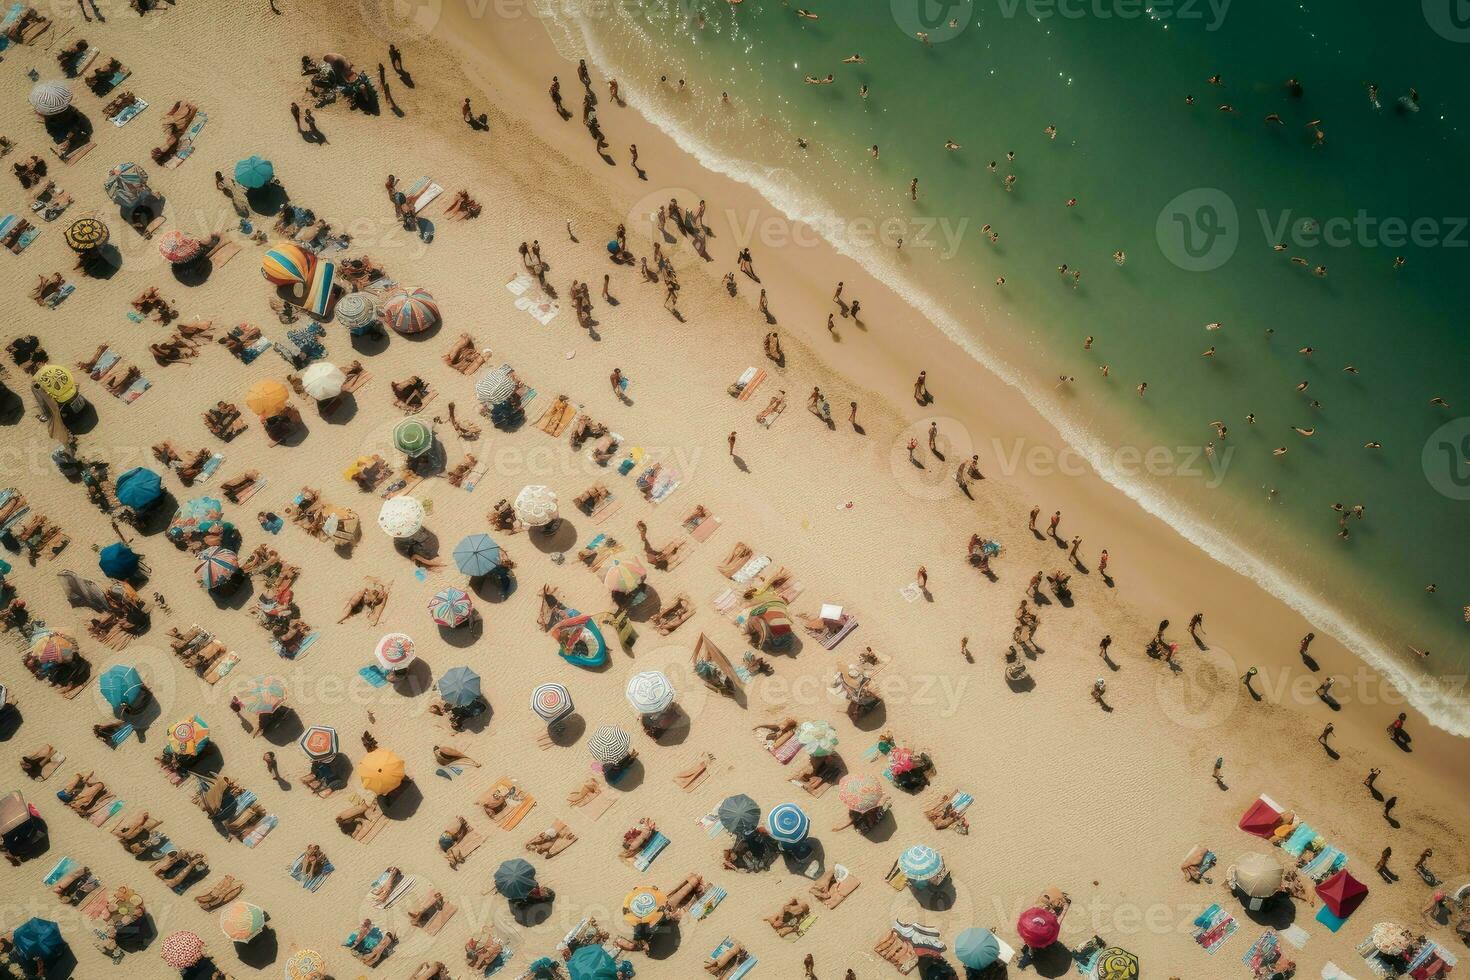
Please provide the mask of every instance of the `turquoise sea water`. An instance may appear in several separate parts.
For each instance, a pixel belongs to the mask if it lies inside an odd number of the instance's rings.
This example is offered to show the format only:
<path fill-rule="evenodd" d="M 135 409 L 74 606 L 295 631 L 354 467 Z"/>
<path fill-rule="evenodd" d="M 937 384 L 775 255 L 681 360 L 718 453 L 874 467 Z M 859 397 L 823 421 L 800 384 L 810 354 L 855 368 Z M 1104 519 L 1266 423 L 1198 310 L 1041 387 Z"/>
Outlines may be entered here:
<path fill-rule="evenodd" d="M 1248 572 L 1401 681 L 1470 668 L 1470 628 L 1460 611 L 1470 600 L 1470 302 L 1470 193 L 1466 189 L 1470 104 L 1461 75 L 1470 58 L 1470 24 L 1453 20 L 1454 0 L 1421 4 L 1181 2 L 1148 7 L 1125 0 L 984 0 L 946 5 L 925 0 L 805 0 L 817 21 L 776 0 L 650 2 L 553 9 L 553 34 L 649 97 L 637 105 L 710 166 L 750 183 L 912 296 L 930 319 L 1027 393 L 1107 477 L 1221 559 Z M 1443 727 L 1470 735 L 1470 703 L 1450 684 L 1417 686 L 1411 698 Z M 1367 508 L 1342 540 L 1333 503 Z M 982 447 L 1002 470 L 1009 446 Z M 1407 645 L 1435 652 L 1421 662 Z"/>

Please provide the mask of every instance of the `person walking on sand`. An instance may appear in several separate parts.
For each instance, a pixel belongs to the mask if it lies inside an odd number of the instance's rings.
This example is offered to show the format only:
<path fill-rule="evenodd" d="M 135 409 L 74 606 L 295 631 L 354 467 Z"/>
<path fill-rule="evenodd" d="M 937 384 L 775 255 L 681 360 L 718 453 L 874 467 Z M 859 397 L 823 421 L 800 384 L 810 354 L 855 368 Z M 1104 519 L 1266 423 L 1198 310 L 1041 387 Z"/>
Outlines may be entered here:
<path fill-rule="evenodd" d="M 857 410 L 858 406 L 856 401 L 851 401 L 850 406 L 849 423 L 854 429 L 858 428 L 857 415 Z"/>
<path fill-rule="evenodd" d="M 612 372 L 609 379 L 612 390 L 615 396 L 621 397 L 625 379 L 619 367 L 615 367 Z"/>
<path fill-rule="evenodd" d="M 1335 678 L 1328 676 L 1316 689 L 1316 696 L 1323 701 L 1327 701 L 1330 694 L 1331 689 L 1335 682 Z"/>
<path fill-rule="evenodd" d="M 1223 780 L 1223 757 L 1217 757 L 1213 766 L 1212 775 L 1213 780 L 1218 784 L 1222 784 Z"/>
<path fill-rule="evenodd" d="M 1103 549 L 1099 554 L 1098 569 L 1099 573 L 1105 580 L 1108 576 L 1107 569 L 1109 558 L 1109 553 L 1107 549 Z"/>
<path fill-rule="evenodd" d="M 1036 532 L 1036 522 L 1041 509 L 1038 504 L 1031 509 L 1029 517 L 1028 525 L 1029 531 Z"/>
<path fill-rule="evenodd" d="M 928 583 L 928 574 L 925 566 L 920 565 L 916 572 L 916 581 L 922 591 L 928 593 L 927 581 Z"/>
<path fill-rule="evenodd" d="M 1432 848 L 1426 848 L 1421 854 L 1413 865 L 1413 869 L 1423 877 L 1429 877 L 1427 866 L 1428 859 L 1433 856 L 1433 852 Z"/>
<path fill-rule="evenodd" d="M 1376 791 L 1375 784 L 1376 780 L 1381 773 L 1381 769 L 1371 767 L 1362 784 L 1372 792 Z"/>
<path fill-rule="evenodd" d="M 1112 641 L 1111 634 L 1105 634 L 1100 641 L 1099 648 L 1099 657 L 1106 662 L 1110 662 L 1109 651 Z"/>
<path fill-rule="evenodd" d="M 803 962 L 804 974 L 803 980 L 816 980 L 816 975 L 814 965 L 814 959 L 813 954 L 809 953 L 805 955 Z"/>
<path fill-rule="evenodd" d="M 1405 735 L 1404 728 L 1404 724 L 1406 720 L 1406 713 L 1400 712 L 1395 719 L 1387 728 L 1388 736 L 1396 743 L 1402 742 Z"/>
<path fill-rule="evenodd" d="M 1315 632 L 1308 632 L 1303 638 L 1300 644 L 1299 651 L 1299 655 L 1304 657 L 1307 655 L 1309 646 L 1315 638 Z"/>
<path fill-rule="evenodd" d="M 1076 566 L 1080 566 L 1080 560 L 1078 556 L 1078 550 L 1082 540 L 1080 535 L 1075 535 L 1071 541 L 1068 556 L 1069 560 Z"/>
<path fill-rule="evenodd" d="M 1385 801 L 1383 809 L 1383 815 L 1385 819 L 1392 820 L 1391 812 L 1398 802 L 1398 798 L 1396 795 L 1390 797 Z"/>
<path fill-rule="evenodd" d="M 1330 748 L 1327 742 L 1335 730 L 1334 724 L 1328 723 L 1319 735 L 1317 741 L 1325 748 Z"/>
<path fill-rule="evenodd" d="M 914 396 L 916 401 L 922 405 L 927 404 L 930 399 L 930 395 L 926 386 L 927 371 L 920 371 L 914 385 Z"/>
<path fill-rule="evenodd" d="M 1059 523 L 1061 519 L 1061 510 L 1056 510 L 1050 519 L 1048 533 L 1054 539 L 1059 537 L 1058 532 Z"/>
<path fill-rule="evenodd" d="M 1392 854 L 1392 850 L 1391 846 L 1387 846 L 1383 850 L 1378 860 L 1375 865 L 1374 870 L 1386 881 L 1392 883 L 1393 879 L 1392 875 L 1387 866 Z"/>
<path fill-rule="evenodd" d="M 298 103 L 292 102 L 290 105 L 290 111 L 297 130 L 298 134 L 302 133 L 301 109 Z"/>
<path fill-rule="evenodd" d="M 1251 666 L 1241 678 L 1241 682 L 1249 690 L 1253 691 L 1252 682 L 1258 672 L 1258 668 Z"/>
<path fill-rule="evenodd" d="M 276 758 L 273 752 L 267 751 L 263 753 L 262 759 L 269 775 L 276 779 L 280 780 L 280 775 Z"/>
<path fill-rule="evenodd" d="M 1199 641 L 1198 634 L 1203 622 L 1203 612 L 1197 612 L 1192 616 L 1188 626 L 1188 631 L 1192 639 Z"/>
<path fill-rule="evenodd" d="M 928 431 L 928 446 L 931 453 L 936 456 L 940 456 L 937 446 L 938 426 L 937 421 L 931 421 Z"/>
<path fill-rule="evenodd" d="M 732 458 L 735 454 L 735 450 L 737 439 L 737 434 L 735 431 L 731 431 L 728 436 L 727 440 L 729 449 L 729 453 Z"/>

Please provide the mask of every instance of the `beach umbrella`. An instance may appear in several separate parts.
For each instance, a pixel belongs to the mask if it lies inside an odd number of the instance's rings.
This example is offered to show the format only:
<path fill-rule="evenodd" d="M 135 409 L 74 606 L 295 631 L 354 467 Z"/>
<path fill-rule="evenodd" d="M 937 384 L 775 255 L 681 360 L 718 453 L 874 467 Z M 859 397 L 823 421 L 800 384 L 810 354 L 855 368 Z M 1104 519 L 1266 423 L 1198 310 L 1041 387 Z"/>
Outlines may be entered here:
<path fill-rule="evenodd" d="M 427 424 L 416 418 L 406 418 L 395 426 L 392 435 L 392 441 L 395 448 L 411 458 L 421 456 L 432 448 L 434 441 L 433 431 Z"/>
<path fill-rule="evenodd" d="M 241 943 L 250 942 L 263 931 L 266 923 L 266 916 L 264 910 L 258 906 L 242 901 L 237 901 L 225 907 L 221 912 L 219 922 L 221 930 L 226 937 L 234 942 Z"/>
<path fill-rule="evenodd" d="M 1332 913 L 1341 919 L 1345 919 L 1362 904 L 1368 893 L 1367 887 L 1345 870 L 1341 870 L 1316 886 L 1315 891 Z"/>
<path fill-rule="evenodd" d="M 517 858 L 503 861 L 494 873 L 494 885 L 497 891 L 510 900 L 516 902 L 523 901 L 533 892 L 537 885 L 536 868 L 524 859 Z"/>
<path fill-rule="evenodd" d="M 940 875 L 945 867 L 940 854 L 933 848 L 923 844 L 915 844 L 902 851 L 898 860 L 900 870 L 911 881 L 918 883 L 925 883 Z"/>
<path fill-rule="evenodd" d="M 557 518 L 558 499 L 556 493 L 548 487 L 539 485 L 530 485 L 521 490 L 514 503 L 514 511 L 521 523 L 529 527 L 539 527 L 550 523 Z"/>
<path fill-rule="evenodd" d="M 313 949 L 298 949 L 289 956 L 284 965 L 284 974 L 287 980 L 323 980 L 327 975 L 324 957 Z"/>
<path fill-rule="evenodd" d="M 767 814 L 767 828 L 770 837 L 779 844 L 795 845 L 805 839 L 809 831 L 810 821 L 807 815 L 795 803 L 780 803 Z"/>
<path fill-rule="evenodd" d="M 970 969 L 981 970 L 991 966 L 999 960 L 1000 954 L 999 941 L 989 929 L 973 927 L 964 930 L 955 938 L 954 949 L 956 957 L 962 965 Z"/>
<path fill-rule="evenodd" d="M 1276 895 L 1283 887 L 1283 869 L 1273 856 L 1257 852 L 1244 855 L 1226 870 L 1231 887 L 1251 898 L 1266 898 Z"/>
<path fill-rule="evenodd" d="M 115 483 L 115 493 L 120 504 L 138 511 L 144 510 L 159 500 L 163 494 L 161 475 L 149 469 L 141 467 L 134 467 L 123 473 Z"/>
<path fill-rule="evenodd" d="M 605 725 L 598 728 L 593 734 L 588 743 L 589 752 L 595 760 L 606 765 L 616 765 L 628 757 L 631 746 L 630 739 L 627 733 L 616 727 Z"/>
<path fill-rule="evenodd" d="M 624 899 L 623 910 L 625 921 L 633 925 L 655 925 L 666 916 L 666 896 L 655 887 L 645 885 L 634 888 Z"/>
<path fill-rule="evenodd" d="M 130 707 L 137 702 L 142 695 L 144 687 L 141 677 L 136 668 L 128 665 L 114 665 L 99 677 L 99 688 L 103 697 L 114 710 L 124 707 Z"/>
<path fill-rule="evenodd" d="M 304 732 L 298 741 L 298 745 L 308 757 L 314 760 L 328 760 L 335 756 L 339 750 L 337 733 L 334 728 L 322 725 L 313 725 Z"/>
<path fill-rule="evenodd" d="M 163 258 L 170 263 L 176 265 L 188 263 L 199 257 L 203 251 L 203 242 L 186 234 L 179 230 L 175 229 L 166 233 L 160 240 L 159 251 Z"/>
<path fill-rule="evenodd" d="M 70 107 L 73 97 L 70 88 L 63 82 L 54 80 L 36 83 L 33 87 L 28 98 L 31 105 L 38 114 L 48 117 L 58 115 Z"/>
<path fill-rule="evenodd" d="M 572 697 L 568 689 L 562 684 L 552 682 L 542 684 L 535 688 L 531 696 L 531 706 L 536 715 L 548 724 L 554 723 L 573 711 L 574 705 Z"/>
<path fill-rule="evenodd" d="M 429 600 L 428 608 L 435 623 L 452 629 L 459 626 L 470 620 L 473 609 L 469 595 L 462 590 L 450 587 L 441 590 Z"/>
<path fill-rule="evenodd" d="M 478 397 L 482 403 L 493 406 L 507 400 L 515 392 L 517 387 L 509 368 L 501 367 L 489 371 L 476 382 L 475 390 Z"/>
<path fill-rule="evenodd" d="M 137 573 L 140 563 L 139 555 L 120 542 L 115 542 L 103 548 L 99 553 L 98 565 L 101 571 L 110 578 L 119 579 L 128 579 Z"/>
<path fill-rule="evenodd" d="M 43 392 L 60 404 L 70 400 L 78 393 L 72 372 L 63 366 L 54 364 L 46 367 L 34 376 L 35 382 Z"/>
<path fill-rule="evenodd" d="M 195 966 L 204 956 L 205 949 L 203 939 L 192 931 L 181 931 L 170 934 L 163 942 L 160 948 L 161 957 L 166 964 L 176 969 L 183 970 Z"/>
<path fill-rule="evenodd" d="M 309 282 L 314 266 L 314 257 L 293 243 L 281 242 L 272 245 L 263 255 L 261 261 L 261 271 L 264 278 L 276 285 L 292 286 Z"/>
<path fill-rule="evenodd" d="M 838 741 L 837 731 L 825 720 L 803 722 L 798 728 L 795 735 L 799 743 L 804 746 L 811 757 L 819 757 L 831 755 L 835 752 Z"/>
<path fill-rule="evenodd" d="M 603 583 L 611 593 L 628 594 L 637 589 L 646 578 L 646 569 L 638 559 L 631 557 L 617 557 L 608 562 L 601 572 Z"/>
<path fill-rule="evenodd" d="M 873 777 L 859 774 L 848 774 L 841 779 L 838 786 L 839 798 L 849 811 L 860 813 L 869 812 L 879 805 L 883 795 L 881 787 Z"/>
<path fill-rule="evenodd" d="M 459 666 L 447 671 L 439 680 L 437 685 L 440 695 L 449 706 L 462 708 L 469 706 L 481 697 L 481 681 L 480 676 L 466 666 Z"/>
<path fill-rule="evenodd" d="M 1023 942 L 1034 950 L 1046 948 L 1056 941 L 1060 932 L 1060 923 L 1055 914 L 1048 908 L 1034 907 L 1022 913 L 1017 923 L 1017 931 Z"/>
<path fill-rule="evenodd" d="M 197 715 L 178 721 L 169 727 L 167 734 L 168 749 L 174 754 L 180 756 L 195 756 L 209 741 L 209 728 L 202 718 Z"/>
<path fill-rule="evenodd" d="M 310 398 L 321 401 L 333 398 L 340 394 L 346 379 L 344 372 L 335 365 L 324 361 L 318 361 L 307 366 L 300 374 L 299 378 L 303 389 Z"/>
<path fill-rule="evenodd" d="M 738 836 L 746 836 L 755 832 L 760 822 L 760 809 L 753 799 L 743 793 L 726 798 L 720 805 L 717 812 L 721 824 L 725 829 Z"/>
<path fill-rule="evenodd" d="M 261 715 L 269 714 L 280 708 L 287 698 L 285 682 L 282 678 L 272 675 L 262 675 L 251 680 L 246 691 L 241 696 L 244 711 L 252 714 Z"/>
<path fill-rule="evenodd" d="M 405 667 L 414 657 L 414 643 L 410 637 L 402 633 L 390 633 L 381 638 L 375 650 L 376 659 L 387 670 L 396 670 Z"/>
<path fill-rule="evenodd" d="M 353 292 L 342 297 L 337 303 L 335 313 L 338 322 L 350 330 L 359 330 L 368 326 L 378 319 L 378 311 L 375 299 L 369 293 Z"/>
<path fill-rule="evenodd" d="M 63 235 L 66 244 L 77 253 L 94 251 L 109 241 L 109 230 L 103 222 L 94 217 L 84 217 L 76 220 L 69 225 Z"/>
<path fill-rule="evenodd" d="M 274 379 L 262 379 L 253 383 L 247 390 L 245 400 L 248 407 L 260 417 L 267 418 L 279 415 L 285 408 L 289 399 L 289 391 L 283 383 Z"/>
<path fill-rule="evenodd" d="M 185 521 L 190 521 L 198 523 L 221 519 L 223 505 L 218 499 L 206 496 L 203 496 L 186 501 L 179 509 L 177 517 Z"/>
<path fill-rule="evenodd" d="M 912 751 L 908 748 L 896 747 L 889 752 L 888 759 L 888 770 L 894 775 L 905 773 L 914 769 L 916 764 Z"/>
<path fill-rule="evenodd" d="M 408 496 L 397 496 L 389 499 L 382 505 L 378 518 L 379 528 L 394 538 L 407 538 L 417 534 L 422 527 L 426 513 L 422 503 L 416 498 Z"/>
<path fill-rule="evenodd" d="M 1378 951 L 1391 956 L 1404 955 L 1414 944 L 1414 934 L 1404 926 L 1395 923 L 1383 922 L 1375 925 L 1370 935 L 1370 940 Z"/>
<path fill-rule="evenodd" d="M 473 577 L 489 574 L 500 566 L 501 548 L 486 534 L 482 533 L 468 536 L 457 545 L 452 553 L 457 566 L 461 572 Z"/>
<path fill-rule="evenodd" d="M 675 700 L 676 692 L 668 678 L 661 671 L 651 670 L 634 674 L 627 683 L 625 694 L 630 704 L 640 715 L 656 715 L 668 709 Z"/>
<path fill-rule="evenodd" d="M 260 189 L 269 184 L 274 177 L 274 170 L 272 162 L 257 155 L 253 155 L 245 159 L 238 161 L 234 169 L 234 179 L 247 189 Z"/>
<path fill-rule="evenodd" d="M 381 748 L 367 754 L 358 764 L 357 773 L 365 789 L 378 795 L 386 795 L 394 791 L 403 783 L 405 776 L 405 769 L 403 760 L 393 752 Z"/>
<path fill-rule="evenodd" d="M 29 962 L 39 958 L 43 961 L 49 961 L 55 958 L 66 945 L 56 922 L 34 917 L 15 929 L 12 935 L 13 950 L 19 960 Z"/>
<path fill-rule="evenodd" d="M 580 947 L 572 954 L 567 963 L 570 980 L 618 980 L 618 976 L 616 960 L 602 946 L 594 944 Z"/>
<path fill-rule="evenodd" d="M 75 658 L 79 650 L 77 640 L 70 635 L 57 630 L 45 629 L 35 634 L 31 639 L 30 652 L 41 664 L 56 664 L 70 662 Z"/>
<path fill-rule="evenodd" d="M 399 288 L 390 293 L 383 304 L 381 311 L 382 319 L 399 334 L 410 335 L 426 331 L 440 322 L 440 310 L 432 295 L 421 288 L 407 289 Z"/>
<path fill-rule="evenodd" d="M 206 589 L 212 590 L 230 581 L 238 570 L 238 557 L 235 551 L 217 546 L 207 548 L 200 552 L 195 571 L 197 578 Z"/>
<path fill-rule="evenodd" d="M 110 169 L 104 183 L 105 193 L 112 202 L 123 207 L 133 207 L 149 192 L 147 171 L 135 163 L 123 162 Z"/>
<path fill-rule="evenodd" d="M 1103 949 L 1094 965 L 1096 980 L 1137 980 L 1140 973 L 1139 959 L 1136 955 L 1119 947 L 1114 946 Z"/>

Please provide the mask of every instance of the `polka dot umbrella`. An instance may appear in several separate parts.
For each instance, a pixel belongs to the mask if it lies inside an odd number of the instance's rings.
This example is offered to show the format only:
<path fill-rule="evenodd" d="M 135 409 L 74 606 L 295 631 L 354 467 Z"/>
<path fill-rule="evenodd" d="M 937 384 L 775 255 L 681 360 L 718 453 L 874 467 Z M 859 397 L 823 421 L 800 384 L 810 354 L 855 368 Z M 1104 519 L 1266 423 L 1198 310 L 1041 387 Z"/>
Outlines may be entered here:
<path fill-rule="evenodd" d="M 421 288 L 395 290 L 389 295 L 382 308 L 382 319 L 399 334 L 410 335 L 427 331 L 440 322 L 440 310 L 432 295 Z"/>
<path fill-rule="evenodd" d="M 94 251 L 107 243 L 109 239 L 109 230 L 103 222 L 94 217 L 83 217 L 73 222 L 64 233 L 64 240 L 69 247 L 78 253 Z"/>
<path fill-rule="evenodd" d="M 58 115 L 71 107 L 73 95 L 70 88 L 63 82 L 54 80 L 37 83 L 32 89 L 28 98 L 31 105 L 38 114 L 48 117 Z"/>
<path fill-rule="evenodd" d="M 176 969 L 183 970 L 195 966 L 203 958 L 205 949 L 203 939 L 192 931 L 180 931 L 167 936 L 160 949 L 161 957 L 166 964 Z"/>
<path fill-rule="evenodd" d="M 176 265 L 185 264 L 199 257 L 203 251 L 203 244 L 200 240 L 187 235 L 180 230 L 174 229 L 168 232 L 160 239 L 159 248 L 160 253 L 165 260 Z"/>

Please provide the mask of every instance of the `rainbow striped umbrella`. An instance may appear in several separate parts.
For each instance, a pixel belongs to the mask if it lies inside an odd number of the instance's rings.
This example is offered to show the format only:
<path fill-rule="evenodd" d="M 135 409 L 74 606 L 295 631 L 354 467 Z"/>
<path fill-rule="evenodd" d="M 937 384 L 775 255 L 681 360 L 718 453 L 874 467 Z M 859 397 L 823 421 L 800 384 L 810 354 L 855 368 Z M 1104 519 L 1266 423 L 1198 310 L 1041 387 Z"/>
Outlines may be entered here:
<path fill-rule="evenodd" d="M 313 949 L 299 949 L 290 955 L 284 966 L 284 974 L 287 980 L 323 980 L 327 974 L 324 957 Z"/>
<path fill-rule="evenodd" d="M 462 590 L 448 586 L 434 595 L 429 602 L 428 608 L 435 623 L 442 626 L 453 628 L 460 626 L 469 620 L 473 611 L 472 603 L 468 594 Z"/>
<path fill-rule="evenodd" d="M 552 724 L 574 711 L 573 699 L 568 689 L 562 684 L 550 682 L 538 686 L 533 692 L 531 698 L 531 707 L 538 716 L 548 724 Z"/>
<path fill-rule="evenodd" d="M 199 554 L 195 572 L 200 583 L 208 590 L 212 590 L 230 581 L 238 571 L 238 556 L 234 551 L 218 546 L 214 546 L 205 549 Z"/>
<path fill-rule="evenodd" d="M 618 557 L 608 562 L 602 573 L 603 584 L 613 593 L 631 593 L 646 579 L 646 569 L 638 559 L 631 557 Z"/>
<path fill-rule="evenodd" d="M 253 679 L 242 696 L 245 711 L 252 714 L 263 715 L 272 713 L 286 701 L 287 696 L 284 679 L 273 675 L 263 675 Z"/>
<path fill-rule="evenodd" d="M 401 288 L 390 293 L 382 308 L 382 318 L 398 333 L 408 335 L 420 333 L 428 330 L 440 322 L 441 317 L 439 307 L 431 294 L 421 288 L 406 289 Z"/>
<path fill-rule="evenodd" d="M 856 774 L 850 774 L 843 777 L 838 786 L 839 798 L 850 811 L 858 813 L 866 813 L 877 807 L 882 799 L 882 788 L 872 776 Z"/>
<path fill-rule="evenodd" d="M 109 231 L 106 225 L 95 217 L 84 217 L 76 220 L 66 230 L 63 237 L 67 245 L 76 252 L 94 251 L 109 241 Z"/>
<path fill-rule="evenodd" d="M 175 265 L 187 263 L 199 257 L 203 250 L 203 244 L 200 240 L 187 235 L 180 230 L 172 229 L 161 238 L 159 245 L 159 252 L 165 260 Z"/>
<path fill-rule="evenodd" d="M 315 725 L 305 731 L 297 742 L 307 756 L 315 760 L 321 760 L 330 759 L 338 753 L 339 749 L 337 732 L 331 726 Z"/>
<path fill-rule="evenodd" d="M 381 638 L 375 650 L 375 655 L 379 663 L 386 669 L 395 670 L 405 667 L 414 658 L 414 643 L 410 637 L 401 633 L 390 633 Z"/>
<path fill-rule="evenodd" d="M 79 650 L 77 640 L 68 634 L 55 630 L 47 629 L 38 633 L 32 638 L 30 652 L 41 664 L 58 664 L 73 661 Z"/>
<path fill-rule="evenodd" d="M 219 923 L 221 930 L 226 937 L 235 942 L 242 943 L 251 941 L 263 931 L 266 923 L 265 911 L 260 907 L 244 901 L 236 901 L 222 910 Z"/>
<path fill-rule="evenodd" d="M 181 720 L 170 726 L 167 735 L 168 748 L 177 756 L 193 756 L 209 743 L 209 729 L 203 718 L 196 714 L 192 719 Z"/>
<path fill-rule="evenodd" d="M 297 245 L 288 242 L 272 244 L 261 259 L 261 274 L 269 281 L 277 285 L 289 285 L 304 284 L 309 281 L 312 272 L 314 261 L 312 257 Z"/>
<path fill-rule="evenodd" d="M 205 948 L 202 938 L 192 931 L 179 931 L 168 936 L 161 945 L 160 951 L 163 961 L 171 967 L 181 970 L 196 966 L 204 956 Z"/>

